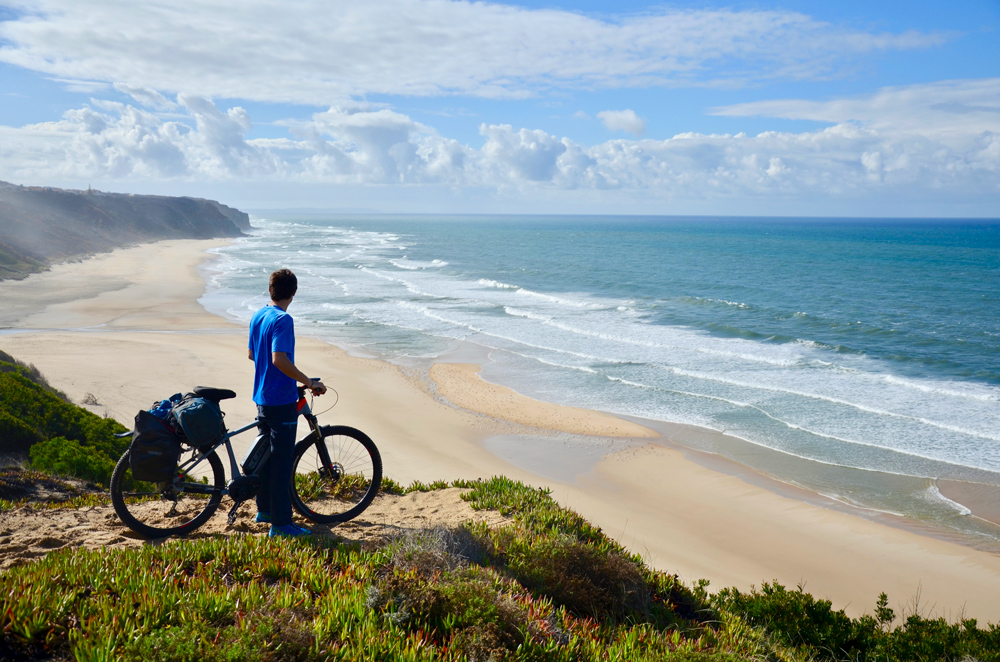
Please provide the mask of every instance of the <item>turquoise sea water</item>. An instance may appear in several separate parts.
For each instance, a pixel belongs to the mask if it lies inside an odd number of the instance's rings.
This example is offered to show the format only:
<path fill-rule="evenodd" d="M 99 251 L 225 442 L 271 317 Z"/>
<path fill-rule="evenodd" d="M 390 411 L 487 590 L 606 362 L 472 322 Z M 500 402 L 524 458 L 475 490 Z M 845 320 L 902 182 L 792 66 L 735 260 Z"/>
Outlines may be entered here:
<path fill-rule="evenodd" d="M 255 234 L 219 251 L 206 304 L 212 310 L 245 320 L 265 299 L 267 273 L 286 265 L 300 276 L 300 292 L 293 311 L 299 329 L 365 354 L 411 364 L 443 356 L 468 343 L 484 348 L 484 377 L 540 399 L 649 419 L 692 424 L 722 431 L 784 459 L 754 468 L 858 506 L 906 514 L 978 536 L 1000 539 L 997 529 L 971 517 L 965 508 L 940 496 L 934 481 L 941 477 L 1000 485 L 1000 220 L 970 221 L 637 217 L 432 217 L 271 215 L 253 219 Z"/>

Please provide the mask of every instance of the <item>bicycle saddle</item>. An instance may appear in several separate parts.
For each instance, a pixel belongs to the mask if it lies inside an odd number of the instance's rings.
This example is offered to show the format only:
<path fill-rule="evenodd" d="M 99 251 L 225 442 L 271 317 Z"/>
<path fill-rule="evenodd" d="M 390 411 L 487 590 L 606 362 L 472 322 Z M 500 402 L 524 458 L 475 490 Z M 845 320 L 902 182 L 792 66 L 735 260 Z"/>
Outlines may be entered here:
<path fill-rule="evenodd" d="M 222 400 L 234 398 L 236 397 L 236 393 L 232 390 L 201 386 L 196 386 L 192 391 L 196 396 L 201 397 L 216 403 L 217 404 Z"/>

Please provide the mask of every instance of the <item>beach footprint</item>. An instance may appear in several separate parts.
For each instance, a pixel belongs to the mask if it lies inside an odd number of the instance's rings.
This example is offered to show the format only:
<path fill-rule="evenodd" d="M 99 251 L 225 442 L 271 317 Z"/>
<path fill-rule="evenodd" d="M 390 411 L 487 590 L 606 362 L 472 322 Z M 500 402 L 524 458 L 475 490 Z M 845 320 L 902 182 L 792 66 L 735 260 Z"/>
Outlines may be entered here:
<path fill-rule="evenodd" d="M 35 542 L 33 545 L 49 551 L 64 547 L 67 543 L 67 541 L 54 537 L 46 536 Z"/>

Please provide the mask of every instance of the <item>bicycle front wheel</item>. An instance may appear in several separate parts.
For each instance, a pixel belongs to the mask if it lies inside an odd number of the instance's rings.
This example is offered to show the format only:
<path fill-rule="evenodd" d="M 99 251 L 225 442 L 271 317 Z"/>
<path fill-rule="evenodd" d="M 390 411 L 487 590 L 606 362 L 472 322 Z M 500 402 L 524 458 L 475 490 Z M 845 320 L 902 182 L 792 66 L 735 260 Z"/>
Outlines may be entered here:
<path fill-rule="evenodd" d="M 198 478 L 191 475 L 196 450 L 182 452 L 178 476 L 175 480 L 156 483 L 133 480 L 128 451 L 121 457 L 112 475 L 110 490 L 114 510 L 125 525 L 146 538 L 158 538 L 189 533 L 206 522 L 214 513 L 220 504 L 225 486 L 225 472 L 221 461 L 214 450 L 197 463 L 197 468 L 208 474 Z"/>
<path fill-rule="evenodd" d="M 351 520 L 365 510 L 379 492 L 382 476 L 382 465 L 380 455 L 373 441 L 363 432 L 347 426 L 325 426 L 321 428 L 322 438 L 311 435 L 297 443 L 293 468 L 292 504 L 303 516 L 320 523 L 333 523 Z"/>

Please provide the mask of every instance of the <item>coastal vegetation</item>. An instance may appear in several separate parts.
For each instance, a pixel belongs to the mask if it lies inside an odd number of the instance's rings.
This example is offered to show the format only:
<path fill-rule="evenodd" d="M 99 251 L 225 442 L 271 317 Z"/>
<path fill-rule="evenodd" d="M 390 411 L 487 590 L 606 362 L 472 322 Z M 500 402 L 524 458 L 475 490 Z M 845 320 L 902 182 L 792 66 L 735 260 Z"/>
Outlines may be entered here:
<path fill-rule="evenodd" d="M 129 445 L 129 438 L 117 439 L 112 435 L 126 431 L 125 427 L 111 419 L 101 417 L 68 401 L 65 395 L 52 388 L 33 366 L 23 364 L 4 352 L 0 352 L 0 456 L 16 461 L 29 461 L 33 468 L 61 475 L 68 475 L 107 486 L 116 462 Z"/>
<path fill-rule="evenodd" d="M 980 628 L 974 619 L 953 623 L 915 613 L 897 615 L 881 595 L 870 614 L 855 619 L 802 591 L 770 583 L 746 593 L 729 588 L 711 595 L 706 581 L 688 587 L 672 575 L 654 570 L 573 512 L 559 506 L 547 492 L 501 477 L 456 483 L 474 509 L 500 509 L 512 523 L 492 529 L 472 522 L 458 528 L 411 531 L 385 544 L 364 548 L 332 539 L 287 540 L 248 535 L 226 535 L 130 549 L 60 551 L 0 574 L 0 656 L 14 659 L 165 660 L 857 660 L 1000 660 L 1000 627 Z"/>
<path fill-rule="evenodd" d="M 406 531 L 392 540 L 362 545 L 333 537 L 289 540 L 235 533 L 137 547 L 91 550 L 65 548 L 0 573 L 0 659 L 173 660 L 689 660 L 860 661 L 961 660 L 1000 661 L 1000 627 L 968 619 L 952 622 L 921 613 L 917 604 L 907 614 L 891 609 L 888 595 L 873 596 L 872 613 L 854 619 L 801 589 L 766 583 L 747 592 L 728 587 L 713 593 L 705 580 L 688 586 L 674 575 L 655 570 L 576 513 L 559 505 L 548 492 L 500 476 L 485 480 L 418 483 L 405 487 L 386 477 L 382 492 L 394 494 L 459 487 L 472 509 L 500 511 L 509 523 L 492 527 L 479 523 Z M 67 402 L 32 369 L 5 355 L 0 356 L 0 439 L 13 430 L 29 441 L 30 468 L 6 467 L 0 478 L 0 535 L 6 535 L 1 512 L 17 507 L 77 508 L 106 504 L 100 489 L 104 458 L 123 451 L 111 434 L 123 427 Z"/>

